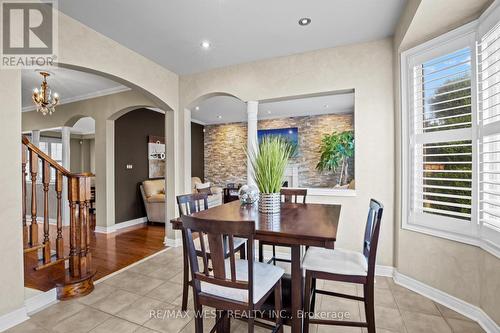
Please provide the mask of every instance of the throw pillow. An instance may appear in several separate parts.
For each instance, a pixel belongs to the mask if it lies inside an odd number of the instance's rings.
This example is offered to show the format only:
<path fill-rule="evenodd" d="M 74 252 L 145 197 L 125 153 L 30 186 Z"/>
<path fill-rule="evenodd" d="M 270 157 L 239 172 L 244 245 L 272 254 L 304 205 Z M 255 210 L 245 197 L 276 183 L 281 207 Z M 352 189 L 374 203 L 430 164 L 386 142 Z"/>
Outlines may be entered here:
<path fill-rule="evenodd" d="M 210 186 L 210 182 L 206 182 L 208 183 L 202 183 L 196 184 L 196 189 L 198 193 L 205 193 L 209 195 L 211 195 L 212 194 Z"/>

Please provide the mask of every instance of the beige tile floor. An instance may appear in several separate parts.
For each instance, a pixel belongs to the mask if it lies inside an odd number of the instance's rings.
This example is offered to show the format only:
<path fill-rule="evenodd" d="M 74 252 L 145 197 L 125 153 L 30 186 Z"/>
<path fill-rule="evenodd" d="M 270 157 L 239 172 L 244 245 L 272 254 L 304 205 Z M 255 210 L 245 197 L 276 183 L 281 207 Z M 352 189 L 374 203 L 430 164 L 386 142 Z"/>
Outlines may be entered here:
<path fill-rule="evenodd" d="M 27 333 L 36 332 L 105 333 L 109 332 L 126 333 L 144 333 L 153 332 L 184 333 L 194 332 L 194 321 L 189 316 L 172 319 L 151 318 L 150 310 L 159 310 L 162 315 L 167 310 L 180 310 L 182 269 L 181 249 L 170 249 L 110 278 L 98 283 L 94 292 L 87 296 L 76 300 L 60 302 L 35 314 L 27 321 L 7 331 L 11 333 Z M 478 324 L 453 311 L 409 290 L 395 284 L 388 278 L 378 277 L 375 285 L 376 323 L 378 333 L 402 332 L 407 333 L 484 332 Z M 353 320 L 365 319 L 363 305 L 353 301 L 333 298 L 319 295 L 317 301 L 317 311 L 337 311 L 348 312 Z M 341 292 L 362 295 L 362 289 L 355 285 L 320 281 L 318 287 Z M 351 328 L 327 326 L 311 327 L 310 333 L 361 333 L 366 331 L 359 328 Z M 232 321 L 231 331 L 241 333 L 246 332 L 246 323 L 241 321 Z M 214 320 L 207 320 L 204 329 L 208 333 Z M 255 332 L 268 332 L 261 328 L 256 328 Z M 286 327 L 285 332 L 291 331 Z"/>

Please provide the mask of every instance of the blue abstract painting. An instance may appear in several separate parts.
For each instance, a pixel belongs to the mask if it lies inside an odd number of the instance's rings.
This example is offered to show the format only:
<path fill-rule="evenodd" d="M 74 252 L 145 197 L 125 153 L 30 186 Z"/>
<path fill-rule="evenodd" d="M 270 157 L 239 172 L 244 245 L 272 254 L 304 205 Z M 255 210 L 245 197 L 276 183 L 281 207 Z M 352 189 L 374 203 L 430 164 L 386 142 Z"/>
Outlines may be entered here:
<path fill-rule="evenodd" d="M 299 147 L 298 136 L 298 128 L 295 127 L 293 128 L 267 129 L 263 130 L 258 130 L 258 139 L 259 143 L 260 143 L 263 137 L 270 136 L 277 136 L 281 137 L 291 144 L 297 148 L 294 155 L 296 155 L 298 151 L 297 151 Z"/>

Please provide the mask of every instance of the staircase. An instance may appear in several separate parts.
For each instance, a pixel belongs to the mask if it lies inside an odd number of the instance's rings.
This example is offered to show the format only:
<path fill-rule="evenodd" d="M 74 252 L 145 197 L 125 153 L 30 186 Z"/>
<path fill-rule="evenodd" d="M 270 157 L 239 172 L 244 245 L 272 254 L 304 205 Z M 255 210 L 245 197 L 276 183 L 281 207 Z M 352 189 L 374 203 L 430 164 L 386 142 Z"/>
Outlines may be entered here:
<path fill-rule="evenodd" d="M 43 278 L 54 280 L 49 282 L 57 288 L 58 299 L 63 300 L 85 295 L 91 292 L 94 288 L 93 279 L 95 272 L 92 266 L 92 257 L 90 249 L 91 226 L 92 220 L 89 212 L 91 197 L 91 173 L 73 174 L 61 166 L 23 136 L 22 141 L 22 210 L 23 240 L 25 259 L 25 276 L 27 269 L 39 272 L 48 271 Z M 62 205 L 68 203 L 70 212 L 69 225 L 69 233 L 67 226 L 63 228 Z M 43 207 L 37 207 L 37 181 L 39 186 L 41 177 Z M 56 206 L 55 223 L 49 219 L 49 206 Z M 31 186 L 31 191 L 29 203 L 31 215 L 27 217 L 28 203 L 27 186 Z M 62 198 L 64 181 L 68 187 L 68 200 Z M 51 185 L 55 193 L 55 203 L 50 203 L 49 194 Z M 28 175 L 32 183 L 26 182 Z M 55 183 L 51 183 L 51 178 L 55 179 Z M 27 268 L 26 263 L 32 264 Z"/>

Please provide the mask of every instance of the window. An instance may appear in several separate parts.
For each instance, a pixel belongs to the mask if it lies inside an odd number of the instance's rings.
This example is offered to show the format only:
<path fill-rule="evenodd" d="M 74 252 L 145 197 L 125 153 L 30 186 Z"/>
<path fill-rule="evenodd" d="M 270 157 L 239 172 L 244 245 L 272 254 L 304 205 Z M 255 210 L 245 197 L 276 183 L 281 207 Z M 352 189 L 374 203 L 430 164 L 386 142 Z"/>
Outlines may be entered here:
<path fill-rule="evenodd" d="M 413 115 L 414 121 L 412 139 L 414 143 L 413 163 L 414 167 L 413 190 L 413 213 L 428 214 L 471 221 L 472 175 L 472 163 L 471 120 L 471 52 L 468 47 L 449 54 L 444 55 L 414 66 L 413 71 L 413 92 L 414 106 Z"/>
<path fill-rule="evenodd" d="M 473 66 L 475 54 L 474 39 L 475 33 L 468 28 L 450 40 L 441 39 L 414 49 L 403 59 L 407 61 L 402 75 L 406 78 L 406 105 L 403 109 L 406 114 L 406 144 L 405 155 L 406 185 L 403 193 L 406 193 L 405 218 L 406 226 L 412 229 L 439 234 L 446 233 L 451 238 L 470 241 L 477 232 L 474 216 L 475 212 L 473 201 L 474 193 L 475 157 L 474 138 L 475 104 L 473 82 L 475 71 Z"/>
<path fill-rule="evenodd" d="M 474 22 L 408 51 L 402 54 L 402 116 L 403 202 L 402 207 L 404 228 L 481 246 L 500 257 L 500 22 L 500 7 L 488 12 L 488 18 Z"/>
<path fill-rule="evenodd" d="M 479 222 L 481 226 L 481 234 L 489 246 L 500 243 L 500 26 L 497 25 L 482 37 L 478 46 L 478 89 L 479 96 L 478 100 L 479 108 Z"/>
<path fill-rule="evenodd" d="M 61 139 L 48 137 L 40 137 L 39 148 L 46 154 L 59 164 L 62 165 L 62 144 Z M 41 182 L 43 172 L 41 159 L 39 162 L 37 178 L 37 182 Z M 26 177 L 27 181 L 31 181 L 31 176 L 29 172 L 30 168 L 29 163 L 29 157 L 28 162 L 26 167 L 27 173 Z M 55 182 L 56 176 L 56 171 L 54 168 L 50 168 L 51 172 L 51 182 Z"/>

